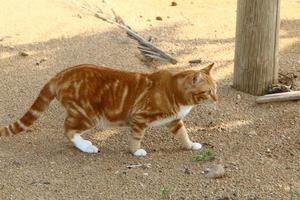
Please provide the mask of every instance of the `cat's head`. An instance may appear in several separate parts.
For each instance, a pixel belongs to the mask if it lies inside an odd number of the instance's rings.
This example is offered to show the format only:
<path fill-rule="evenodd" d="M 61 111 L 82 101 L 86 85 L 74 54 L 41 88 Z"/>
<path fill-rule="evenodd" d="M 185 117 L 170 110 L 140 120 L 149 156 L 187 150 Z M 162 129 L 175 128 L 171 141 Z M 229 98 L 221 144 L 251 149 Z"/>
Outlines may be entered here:
<path fill-rule="evenodd" d="M 200 70 L 190 70 L 179 73 L 178 75 L 180 74 L 178 81 L 177 80 L 178 87 L 185 100 L 186 103 L 190 105 L 195 105 L 200 103 L 204 101 L 205 100 L 217 101 L 218 98 L 216 93 L 217 89 L 217 86 L 211 75 L 211 70 L 214 64 L 214 62 L 206 67 Z"/>

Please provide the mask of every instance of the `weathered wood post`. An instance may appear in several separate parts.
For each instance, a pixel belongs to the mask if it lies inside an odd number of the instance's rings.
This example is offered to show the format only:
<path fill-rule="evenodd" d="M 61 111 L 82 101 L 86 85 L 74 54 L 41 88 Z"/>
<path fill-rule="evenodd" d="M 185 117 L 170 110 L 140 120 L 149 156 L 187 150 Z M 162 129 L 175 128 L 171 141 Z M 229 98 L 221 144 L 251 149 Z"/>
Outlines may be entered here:
<path fill-rule="evenodd" d="M 264 94 L 269 86 L 273 83 L 277 82 L 278 76 L 278 62 L 277 58 L 278 50 L 280 18 L 279 14 L 280 0 L 238 0 L 237 5 L 236 39 L 235 44 L 234 78 L 233 83 L 233 87 L 241 91 L 255 95 L 260 95 Z"/>

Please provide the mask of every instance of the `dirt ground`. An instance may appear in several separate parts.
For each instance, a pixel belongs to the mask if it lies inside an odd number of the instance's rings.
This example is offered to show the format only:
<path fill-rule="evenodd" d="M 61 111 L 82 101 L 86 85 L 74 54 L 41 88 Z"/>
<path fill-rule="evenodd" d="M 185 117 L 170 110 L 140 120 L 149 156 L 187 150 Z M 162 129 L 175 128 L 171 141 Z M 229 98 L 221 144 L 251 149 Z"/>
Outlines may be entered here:
<path fill-rule="evenodd" d="M 152 129 L 148 130 L 143 144 L 149 154 L 144 158 L 136 158 L 128 153 L 127 144 L 128 129 L 111 129 L 87 135 L 100 149 L 100 153 L 95 155 L 84 154 L 75 149 L 63 134 L 64 112 L 55 100 L 47 112 L 37 121 L 31 132 L 25 132 L 17 136 L 0 138 L 0 199 L 154 199 L 168 198 L 172 199 L 213 200 L 238 199 L 279 200 L 300 199 L 300 101 L 256 105 L 255 97 L 235 90 L 231 86 L 232 82 L 236 10 L 236 1 L 230 0 L 176 0 L 178 6 L 171 6 L 171 1 L 154 0 L 150 1 L 131 0 L 95 1 L 106 13 L 111 6 L 131 26 L 145 37 L 152 36 L 158 46 L 176 56 L 179 61 L 177 65 L 156 62 L 150 65 L 143 62 L 134 42 L 128 39 L 124 31 L 93 17 L 77 7 L 84 1 L 52 0 L 34 0 L 30 1 L 18 0 L 8 1 L 0 0 L 0 36 L 11 36 L 0 41 L 0 125 L 4 126 L 19 118 L 29 107 L 46 81 L 56 73 L 71 66 L 83 63 L 92 63 L 126 70 L 149 72 L 159 69 L 181 68 L 179 69 L 200 68 L 213 61 L 217 65 L 214 74 L 217 81 L 220 98 L 217 111 L 213 111 L 206 107 L 198 106 L 185 118 L 187 128 L 194 141 L 206 142 L 212 145 L 215 153 L 215 160 L 194 162 L 191 158 L 197 153 L 181 150 L 178 145 L 165 128 Z M 295 89 L 300 90 L 300 0 L 281 0 L 281 9 L 280 50 L 279 54 L 280 72 L 284 74 L 291 73 L 295 74 Z M 218 179 L 205 178 L 203 172 L 206 168 L 216 164 L 225 165 L 225 177 Z M 149 168 L 127 169 L 128 164 L 150 164 Z M 187 61 L 201 58 L 203 62 L 199 65 L 190 66 Z M 19 51 L 26 51 L 30 55 L 25 57 L 19 55 Z M 157 15 L 161 17 L 162 21 L 156 20 Z"/>

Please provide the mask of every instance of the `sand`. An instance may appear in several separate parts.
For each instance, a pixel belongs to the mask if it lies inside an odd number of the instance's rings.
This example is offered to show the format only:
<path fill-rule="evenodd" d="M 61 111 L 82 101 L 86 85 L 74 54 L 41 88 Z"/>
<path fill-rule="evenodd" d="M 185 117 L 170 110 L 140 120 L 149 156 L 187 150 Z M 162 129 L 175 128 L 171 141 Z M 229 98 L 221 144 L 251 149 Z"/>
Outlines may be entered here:
<path fill-rule="evenodd" d="M 163 198 L 178 199 L 239 199 L 290 199 L 292 194 L 300 196 L 300 101 L 264 104 L 258 105 L 254 103 L 256 97 L 234 90 L 232 86 L 236 7 L 236 1 L 226 0 L 198 1 L 176 1 L 178 6 L 171 6 L 171 1 L 106 0 L 107 4 L 100 1 L 94 1 L 108 14 L 110 6 L 131 26 L 145 37 L 152 36 L 158 46 L 175 56 L 179 61 L 177 65 L 155 62 L 151 64 L 143 62 L 135 42 L 129 40 L 124 32 L 116 27 L 101 21 L 78 8 L 83 1 L 24 0 L 2 1 L 0 11 L 0 36 L 11 36 L 0 41 L 0 125 L 4 126 L 19 118 L 29 107 L 46 81 L 56 73 L 71 66 L 84 63 L 91 63 L 125 70 L 149 72 L 161 69 L 199 69 L 212 62 L 216 64 L 214 75 L 218 83 L 219 97 L 218 110 L 214 111 L 199 105 L 186 117 L 185 122 L 191 138 L 195 141 L 206 142 L 214 146 L 215 160 L 193 162 L 192 157 L 197 153 L 182 150 L 165 128 L 149 129 L 143 142 L 148 154 L 146 158 L 136 158 L 128 153 L 127 142 L 128 129 L 112 129 L 85 135 L 100 148 L 100 154 L 90 155 L 79 152 L 65 137 L 63 133 L 64 111 L 54 100 L 49 109 L 34 125 L 31 132 L 25 132 L 17 136 L 0 138 L 0 199 L 159 199 Z M 300 89 L 300 2 L 296 0 L 281 1 L 281 18 L 279 64 L 281 73 L 295 73 L 295 89 Z M 218 179 L 205 178 L 205 169 L 218 164 L 225 166 L 225 176 Z M 128 164 L 150 164 L 149 168 L 127 169 Z M 190 66 L 188 61 L 194 59 L 202 59 L 202 64 Z M 28 52 L 28 57 L 19 55 L 20 51 Z M 159 16 L 163 20 L 155 20 Z"/>

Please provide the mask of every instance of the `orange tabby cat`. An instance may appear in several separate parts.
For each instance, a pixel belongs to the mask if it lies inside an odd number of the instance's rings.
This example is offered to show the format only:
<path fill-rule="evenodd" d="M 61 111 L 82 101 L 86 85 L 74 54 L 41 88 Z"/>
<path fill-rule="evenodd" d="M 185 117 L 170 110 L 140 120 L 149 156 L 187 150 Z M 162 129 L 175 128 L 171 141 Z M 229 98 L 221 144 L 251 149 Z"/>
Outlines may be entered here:
<path fill-rule="evenodd" d="M 129 141 L 130 151 L 136 156 L 146 156 L 146 151 L 141 146 L 141 141 L 147 128 L 156 126 L 167 125 L 170 130 L 180 142 L 184 148 L 196 150 L 201 149 L 202 145 L 191 141 L 184 126 L 182 118 L 190 112 L 193 106 L 198 104 L 207 99 L 217 101 L 216 90 L 216 85 L 210 74 L 213 63 L 202 70 L 190 70 L 179 72 L 172 72 L 164 70 L 149 74 L 143 73 L 126 72 L 108 68 L 85 64 L 66 69 L 55 76 L 44 86 L 36 100 L 24 116 L 12 124 L 0 129 L 0 135 L 11 135 L 16 134 L 30 127 L 33 123 L 46 109 L 52 100 L 56 98 L 66 110 L 66 117 L 64 125 L 65 130 L 65 134 L 74 145 L 83 152 L 92 153 L 98 152 L 98 148 L 89 141 L 82 138 L 81 134 L 91 129 L 97 125 L 120 126 L 126 126 L 131 128 L 131 133 Z"/>

